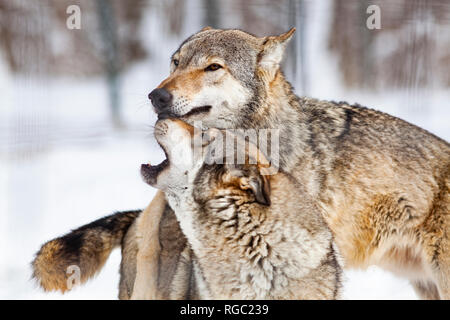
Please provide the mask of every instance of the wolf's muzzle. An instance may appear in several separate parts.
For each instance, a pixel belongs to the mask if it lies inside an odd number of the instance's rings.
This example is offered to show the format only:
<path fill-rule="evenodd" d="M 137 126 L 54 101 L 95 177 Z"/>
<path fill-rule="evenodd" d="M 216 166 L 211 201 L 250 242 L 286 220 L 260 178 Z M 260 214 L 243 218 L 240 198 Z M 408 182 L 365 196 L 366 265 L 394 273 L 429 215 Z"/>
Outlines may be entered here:
<path fill-rule="evenodd" d="M 165 89 L 163 88 L 157 88 L 152 91 L 148 96 L 152 103 L 155 108 L 156 113 L 161 113 L 165 111 L 171 106 L 173 97 L 171 93 Z"/>

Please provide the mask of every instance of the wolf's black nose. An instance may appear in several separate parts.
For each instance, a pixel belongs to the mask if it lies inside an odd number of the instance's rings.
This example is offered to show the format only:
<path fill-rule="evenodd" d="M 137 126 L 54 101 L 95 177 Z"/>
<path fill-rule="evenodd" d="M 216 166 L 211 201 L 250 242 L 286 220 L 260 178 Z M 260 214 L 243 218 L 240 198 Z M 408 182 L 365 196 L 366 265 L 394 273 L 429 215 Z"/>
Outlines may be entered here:
<path fill-rule="evenodd" d="M 156 112 L 158 113 L 162 111 L 170 106 L 172 101 L 172 95 L 170 92 L 163 88 L 157 88 L 152 91 L 148 96 L 152 103 L 155 108 Z"/>

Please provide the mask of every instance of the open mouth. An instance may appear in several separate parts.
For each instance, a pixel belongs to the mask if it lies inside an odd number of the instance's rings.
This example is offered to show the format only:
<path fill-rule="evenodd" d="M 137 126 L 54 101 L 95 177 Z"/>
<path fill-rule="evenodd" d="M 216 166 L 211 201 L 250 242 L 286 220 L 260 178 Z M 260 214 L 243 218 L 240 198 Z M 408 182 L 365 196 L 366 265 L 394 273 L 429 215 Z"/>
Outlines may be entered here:
<path fill-rule="evenodd" d="M 185 117 L 189 117 L 193 115 L 196 115 L 209 112 L 212 107 L 210 105 L 206 105 L 204 106 L 196 107 L 192 109 L 187 113 L 183 115 L 176 115 L 170 112 L 163 112 L 158 114 L 158 119 L 176 118 Z"/>
<path fill-rule="evenodd" d="M 157 178 L 160 173 L 166 168 L 168 167 L 170 162 L 169 162 L 167 153 L 166 152 L 163 147 L 164 152 L 166 156 L 166 159 L 164 160 L 159 164 L 158 165 L 144 164 L 141 165 L 141 174 L 145 182 L 150 185 L 154 186 L 157 182 Z"/>
<path fill-rule="evenodd" d="M 184 115 L 182 116 L 184 117 L 188 117 L 190 116 L 199 114 L 209 112 L 212 107 L 208 105 L 204 106 L 194 108 Z"/>

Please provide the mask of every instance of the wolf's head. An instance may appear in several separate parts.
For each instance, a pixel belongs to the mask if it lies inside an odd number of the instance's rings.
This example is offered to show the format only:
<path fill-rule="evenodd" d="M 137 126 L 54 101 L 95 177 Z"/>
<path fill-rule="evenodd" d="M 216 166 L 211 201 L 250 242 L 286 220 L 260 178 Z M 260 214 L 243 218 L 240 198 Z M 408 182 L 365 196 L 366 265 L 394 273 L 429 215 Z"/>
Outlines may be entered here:
<path fill-rule="evenodd" d="M 167 159 L 158 165 L 143 164 L 141 168 L 141 173 L 145 181 L 152 186 L 165 191 L 168 196 L 173 195 L 179 197 L 187 193 L 189 198 L 193 195 L 196 202 L 202 202 L 226 195 L 243 197 L 249 201 L 255 201 L 264 205 L 270 204 L 269 191 L 269 174 L 267 157 L 254 145 L 237 135 L 227 135 L 227 139 L 234 139 L 231 149 L 226 148 L 231 144 L 220 141 L 225 131 L 212 128 L 202 131 L 178 119 L 165 119 L 158 121 L 155 127 L 155 136 L 159 144 L 165 152 Z M 244 155 L 243 162 L 239 163 L 236 150 L 242 148 Z M 233 161 L 227 161 L 231 152 Z"/>
<path fill-rule="evenodd" d="M 206 28 L 187 39 L 172 56 L 171 63 L 171 73 L 149 96 L 160 119 L 171 117 L 182 119 L 187 122 L 200 121 L 207 127 L 232 128 L 239 126 L 248 115 L 255 111 L 261 100 L 270 90 L 270 85 L 279 72 L 281 62 L 285 48 L 295 29 L 290 30 L 284 34 L 259 38 L 239 30 L 225 30 Z"/>

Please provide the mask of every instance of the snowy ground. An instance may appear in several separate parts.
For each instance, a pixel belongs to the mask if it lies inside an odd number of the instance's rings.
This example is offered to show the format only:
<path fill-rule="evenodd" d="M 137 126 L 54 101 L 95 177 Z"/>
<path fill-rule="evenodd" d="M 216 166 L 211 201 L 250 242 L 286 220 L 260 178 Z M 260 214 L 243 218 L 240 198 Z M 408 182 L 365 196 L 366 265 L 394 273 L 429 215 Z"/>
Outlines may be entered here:
<path fill-rule="evenodd" d="M 30 281 L 31 271 L 29 264 L 41 244 L 72 229 L 115 211 L 145 207 L 156 191 L 143 183 L 139 175 L 140 164 L 148 161 L 159 162 L 163 156 L 153 139 L 151 125 L 156 121 L 145 96 L 167 75 L 169 54 L 180 41 L 172 41 L 152 52 L 154 61 L 137 65 L 127 72 L 123 80 L 123 113 L 127 128 L 118 132 L 109 125 L 105 86 L 102 79 L 85 80 L 16 78 L 10 75 L 0 59 L 0 91 L 2 98 L 0 105 L 0 252 L 0 299 L 116 299 L 118 291 L 120 251 L 114 251 L 100 275 L 85 285 L 63 296 L 57 293 L 45 294 Z M 409 92 L 350 92 L 341 87 L 333 57 L 328 56 L 325 46 L 322 23 L 329 11 L 325 1 L 311 9 L 308 51 L 311 80 L 309 95 L 319 98 L 354 102 L 395 114 L 450 141 L 449 109 L 450 92 L 438 89 Z M 416 299 L 410 283 L 374 267 L 364 271 L 345 271 L 344 298 L 353 299 Z M 155 30 L 158 20 L 150 16 L 147 28 Z M 186 34 L 198 29 L 194 26 Z M 151 32 L 150 37 L 158 32 Z"/>

